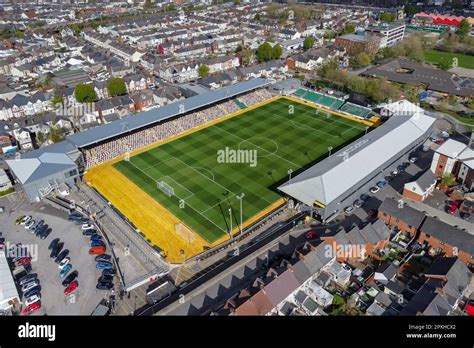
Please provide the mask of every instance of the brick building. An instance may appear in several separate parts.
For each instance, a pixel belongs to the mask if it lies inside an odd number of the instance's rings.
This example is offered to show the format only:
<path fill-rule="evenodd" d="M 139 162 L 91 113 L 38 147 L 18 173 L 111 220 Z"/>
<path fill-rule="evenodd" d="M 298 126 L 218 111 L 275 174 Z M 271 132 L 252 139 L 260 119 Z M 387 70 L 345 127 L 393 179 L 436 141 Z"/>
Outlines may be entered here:
<path fill-rule="evenodd" d="M 364 35 L 350 34 L 346 34 L 336 38 L 335 43 L 338 46 L 345 48 L 347 53 L 352 56 L 354 56 L 362 52 L 365 52 L 370 55 L 375 55 L 380 48 L 381 42 L 381 37 L 374 35 Z"/>

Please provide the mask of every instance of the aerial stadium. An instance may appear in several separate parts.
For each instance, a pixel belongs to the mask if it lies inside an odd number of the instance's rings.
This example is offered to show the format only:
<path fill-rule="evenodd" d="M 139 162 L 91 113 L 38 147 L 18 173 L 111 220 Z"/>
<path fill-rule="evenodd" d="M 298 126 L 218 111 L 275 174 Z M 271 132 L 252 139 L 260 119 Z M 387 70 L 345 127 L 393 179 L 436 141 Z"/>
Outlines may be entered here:
<path fill-rule="evenodd" d="M 181 101 L 68 136 L 63 142 L 31 152 L 15 163 L 8 163 L 14 174 L 20 171 L 27 174 L 16 175 L 29 199 L 35 201 L 52 192 L 59 181 L 71 184 L 81 180 L 98 192 L 135 227 L 136 232 L 157 252 L 172 263 L 180 263 L 226 241 L 284 204 L 290 198 L 316 208 L 322 221 L 337 210 L 331 201 L 319 194 L 327 192 L 318 184 L 304 182 L 308 179 L 322 174 L 315 169 L 338 163 L 327 162 L 346 158 L 340 154 L 361 152 L 365 154 L 375 150 L 371 145 L 371 134 L 378 134 L 374 139 L 383 138 L 385 124 L 379 127 L 379 118 L 371 110 L 319 92 L 300 88 L 288 95 L 272 95 L 266 88 L 275 81 L 258 78 L 201 94 Z M 337 194 L 343 195 L 358 183 L 345 179 Z M 373 171 L 397 153 L 383 153 L 384 158 L 376 167 L 369 165 L 366 171 Z M 410 145 L 427 132 L 429 127 L 421 131 L 410 135 Z M 370 174 L 362 171 L 352 178 L 360 181 Z M 397 151 L 403 153 L 409 147 L 401 146 Z M 330 198 L 334 200 L 339 197 L 333 194 Z M 26 171 L 27 166 L 36 166 Z"/>

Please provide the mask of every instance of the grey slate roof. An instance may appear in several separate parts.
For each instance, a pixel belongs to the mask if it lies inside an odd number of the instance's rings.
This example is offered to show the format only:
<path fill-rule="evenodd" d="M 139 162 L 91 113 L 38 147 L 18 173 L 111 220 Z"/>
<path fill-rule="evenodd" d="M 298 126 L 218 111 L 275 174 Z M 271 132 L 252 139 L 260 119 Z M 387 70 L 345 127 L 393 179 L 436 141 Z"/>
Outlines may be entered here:
<path fill-rule="evenodd" d="M 391 198 L 386 198 L 380 206 L 378 210 L 391 216 L 402 221 L 415 228 L 419 228 L 425 216 L 422 212 L 411 207 L 406 204 L 403 205 L 403 208 L 399 208 L 399 202 Z"/>
<path fill-rule="evenodd" d="M 474 256 L 474 235 L 471 234 L 432 217 L 426 217 L 426 219 L 421 226 L 420 230 L 432 236 L 445 243 L 458 248 L 458 249 L 466 252 L 469 254 Z"/>

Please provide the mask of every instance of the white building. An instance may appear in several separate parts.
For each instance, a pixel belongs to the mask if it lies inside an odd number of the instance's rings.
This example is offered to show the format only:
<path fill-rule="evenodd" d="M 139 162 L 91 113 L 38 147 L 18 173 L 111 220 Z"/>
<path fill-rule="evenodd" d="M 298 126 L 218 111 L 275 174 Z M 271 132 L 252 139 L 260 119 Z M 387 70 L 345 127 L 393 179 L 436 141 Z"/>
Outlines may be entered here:
<path fill-rule="evenodd" d="M 396 22 L 392 23 L 386 23 L 376 26 L 368 27 L 366 30 L 367 32 L 381 36 L 380 48 L 389 47 L 393 46 L 404 39 L 405 31 L 406 27 L 403 22 Z"/>
<path fill-rule="evenodd" d="M 20 299 L 14 280 L 7 261 L 6 255 L 4 250 L 0 250 L 0 311 L 4 311 L 8 310 L 15 304 L 20 303 Z"/>

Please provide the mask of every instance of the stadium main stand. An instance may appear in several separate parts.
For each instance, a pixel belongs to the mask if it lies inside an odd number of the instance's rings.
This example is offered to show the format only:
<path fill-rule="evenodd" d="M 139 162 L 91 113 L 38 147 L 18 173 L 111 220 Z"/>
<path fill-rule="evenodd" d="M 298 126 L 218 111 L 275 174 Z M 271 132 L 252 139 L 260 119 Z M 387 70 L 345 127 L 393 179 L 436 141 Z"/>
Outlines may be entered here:
<path fill-rule="evenodd" d="M 352 103 L 346 102 L 345 104 L 340 107 L 340 110 L 345 112 L 362 118 L 369 119 L 373 114 L 372 110 Z"/>
<path fill-rule="evenodd" d="M 321 93 L 302 88 L 299 88 L 294 94 L 299 97 L 306 100 L 330 109 L 335 110 L 339 109 L 343 105 L 345 101 L 341 99 L 322 94 Z"/>
<path fill-rule="evenodd" d="M 84 150 L 85 167 L 92 167 L 104 163 L 117 157 L 179 134 L 194 128 L 213 121 L 241 110 L 233 100 L 227 100 L 203 110 L 197 111 L 170 121 L 166 121 L 145 129 L 114 139 Z M 239 97 L 249 106 L 265 101 L 273 96 L 266 90 L 256 90 Z"/>

